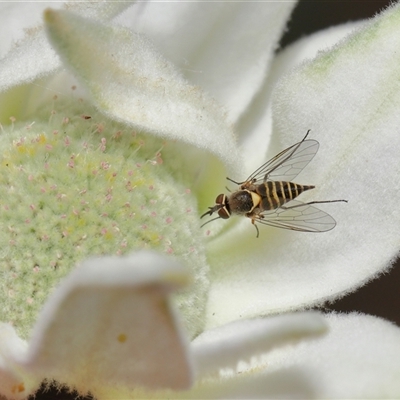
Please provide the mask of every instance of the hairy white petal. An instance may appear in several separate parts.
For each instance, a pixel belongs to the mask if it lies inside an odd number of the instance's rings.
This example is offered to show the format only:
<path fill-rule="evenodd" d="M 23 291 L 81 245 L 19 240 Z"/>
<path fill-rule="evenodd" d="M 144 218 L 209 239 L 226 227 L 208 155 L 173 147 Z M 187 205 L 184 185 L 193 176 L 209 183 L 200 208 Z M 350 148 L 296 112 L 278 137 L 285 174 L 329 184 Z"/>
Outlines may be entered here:
<path fill-rule="evenodd" d="M 153 398 L 196 399 L 226 399 L 275 398 L 279 397 L 290 398 L 294 396 L 305 398 L 309 398 L 312 393 L 308 380 L 308 376 L 304 377 L 301 370 L 295 367 L 282 371 L 269 370 L 268 365 L 263 362 L 263 355 L 282 347 L 292 348 L 297 346 L 299 341 L 309 340 L 326 333 L 326 323 L 319 313 L 308 313 L 285 315 L 262 319 L 237 321 L 228 325 L 202 333 L 192 342 L 191 349 L 196 377 L 196 384 L 189 391 L 169 392 L 144 392 L 121 390 L 114 388 L 106 388 L 96 389 L 95 396 L 100 400 L 104 399 Z M 272 373 L 265 374 L 265 370 Z"/>
<path fill-rule="evenodd" d="M 327 316 L 327 321 L 329 325 L 329 334 L 318 340 L 311 342 L 304 342 L 290 349 L 279 349 L 275 352 L 265 356 L 264 361 L 269 366 L 265 372 L 295 368 L 300 369 L 312 388 L 314 394 L 313 398 L 323 399 L 360 398 L 391 398 L 399 398 L 400 394 L 399 366 L 400 352 L 400 328 L 386 321 L 372 316 L 351 314 L 347 315 L 338 315 L 332 314 Z"/>
<path fill-rule="evenodd" d="M 323 334 L 326 330 L 326 326 L 321 316 L 316 313 L 305 313 L 301 314 L 285 315 L 260 319 L 237 321 L 205 332 L 194 340 L 192 344 L 192 350 L 198 377 L 215 372 L 223 368 L 237 368 L 239 362 L 250 362 L 251 359 L 270 351 L 274 348 L 283 346 L 305 338 Z"/>
<path fill-rule="evenodd" d="M 42 22 L 42 13 L 44 9 L 55 2 L 0 2 L 0 13 L 2 20 L 0 27 L 0 60 L 16 42 L 24 38 L 25 34 L 24 30 L 33 28 Z M 54 6 L 62 5 L 59 3 Z"/>
<path fill-rule="evenodd" d="M 131 8 L 120 20 L 128 26 L 151 37 L 158 49 L 180 69 L 188 80 L 199 85 L 228 108 L 229 119 L 236 122 L 249 105 L 265 77 L 287 20 L 296 2 L 222 2 L 218 1 L 204 2 L 154 2 L 150 1 Z"/>
<path fill-rule="evenodd" d="M 288 368 L 283 370 L 275 371 L 266 375 L 258 372 L 248 374 L 244 373 L 236 375 L 233 380 L 231 376 L 223 379 L 204 381 L 189 392 L 185 392 L 184 395 L 178 396 L 174 398 L 191 399 L 310 399 L 314 397 L 314 391 L 309 381 L 309 377 L 299 368 Z"/>
<path fill-rule="evenodd" d="M 47 30 L 53 44 L 65 62 L 87 87 L 100 110 L 111 117 L 132 125 L 139 129 L 172 139 L 177 139 L 212 153 L 231 167 L 237 164 L 239 159 L 231 128 L 226 122 L 222 108 L 209 98 L 197 87 L 191 85 L 183 79 L 173 65 L 158 53 L 145 38 L 124 28 L 101 24 L 91 20 L 84 19 L 74 14 L 65 12 L 56 12 L 49 10 L 46 14 Z"/>
<path fill-rule="evenodd" d="M 27 358 L 23 366 L 34 374 L 40 374 L 77 387 L 82 393 L 95 387 L 118 385 L 132 388 L 143 387 L 155 390 L 164 388 L 177 389 L 189 388 L 192 378 L 190 361 L 187 355 L 187 341 L 167 298 L 168 293 L 172 290 L 180 287 L 188 281 L 187 273 L 174 259 L 161 256 L 143 250 L 128 257 L 104 257 L 87 261 L 67 278 L 48 301 L 34 330 Z"/>
<path fill-rule="evenodd" d="M 0 397 L 3 396 L 10 400 L 19 399 L 23 399 L 37 389 L 44 376 L 31 376 L 21 369 L 18 363 L 26 357 L 27 343 L 18 337 L 14 329 L 11 325 L 4 323 L 0 323 Z"/>
<path fill-rule="evenodd" d="M 232 231 L 210 243 L 213 284 L 210 294 L 209 313 L 210 327 L 242 317 L 291 309 L 297 309 L 339 297 L 364 283 L 389 266 L 399 251 L 398 231 L 400 216 L 398 211 L 400 138 L 399 134 L 400 116 L 396 105 L 400 103 L 400 71 L 400 7 L 396 6 L 372 20 L 331 50 L 323 52 L 314 60 L 303 65 L 285 78 L 275 92 L 276 104 L 274 117 L 284 144 L 278 147 L 278 151 L 302 139 L 307 130 L 311 129 L 310 137 L 320 142 L 319 152 L 303 173 L 296 178 L 297 183 L 314 184 L 317 188 L 300 196 L 302 201 L 348 199 L 349 203 L 322 204 L 316 206 L 332 215 L 338 223 L 332 232 L 314 234 L 293 232 L 260 226 L 260 238 L 255 239 L 255 230 L 244 217 L 236 232 Z"/>
<path fill-rule="evenodd" d="M 350 23 L 329 29 L 301 39 L 293 45 L 286 49 L 276 57 L 273 63 L 269 74 L 263 85 L 260 89 L 246 113 L 240 120 L 236 127 L 240 131 L 241 137 L 241 148 L 245 156 L 244 160 L 243 173 L 238 179 L 240 181 L 244 179 L 248 176 L 257 168 L 280 151 L 285 146 L 281 143 L 287 132 L 283 132 L 279 135 L 271 136 L 273 129 L 272 100 L 272 94 L 280 78 L 306 59 L 315 57 L 318 52 L 333 45 L 343 38 L 356 28 L 360 26 L 363 22 L 358 22 L 354 23 Z M 301 135 L 293 138 L 293 142 L 300 140 Z"/>
<path fill-rule="evenodd" d="M 11 49 L 7 56 L 0 60 L 0 93 L 14 86 L 30 82 L 55 72 L 61 65 L 58 57 L 50 45 L 41 26 L 30 31 L 23 40 Z M 72 2 L 67 4 L 68 8 L 72 9 L 84 16 L 95 17 L 104 20 L 108 20 L 124 10 L 129 4 L 122 2 Z M 35 12 L 32 17 L 32 22 L 35 23 L 37 14 Z M 27 7 L 26 3 L 25 5 L 19 7 Z M 38 10 L 37 6 L 34 11 Z"/>

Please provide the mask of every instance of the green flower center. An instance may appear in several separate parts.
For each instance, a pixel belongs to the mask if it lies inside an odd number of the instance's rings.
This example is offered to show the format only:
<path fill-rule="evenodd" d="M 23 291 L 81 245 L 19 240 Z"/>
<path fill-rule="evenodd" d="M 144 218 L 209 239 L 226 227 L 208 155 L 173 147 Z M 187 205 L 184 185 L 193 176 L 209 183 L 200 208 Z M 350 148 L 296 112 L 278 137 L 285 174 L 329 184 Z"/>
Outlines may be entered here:
<path fill-rule="evenodd" d="M 206 264 L 203 250 L 198 250 L 201 240 L 196 201 L 185 182 L 190 182 L 179 171 L 167 166 L 177 164 L 177 153 L 171 144 L 136 132 L 130 128 L 109 120 L 92 109 L 82 114 L 83 104 L 76 104 L 74 108 L 65 104 L 62 113 L 47 110 L 32 124 L 16 124 L 1 134 L 0 179 L 0 212 L 3 227 L 0 234 L 1 303 L 0 320 L 13 323 L 23 337 L 27 336 L 49 292 L 76 264 L 89 256 L 107 254 L 122 255 L 137 249 L 149 248 L 177 256 L 184 261 L 193 272 L 196 286 L 200 288 L 200 292 L 188 291 L 177 298 L 179 306 L 187 319 L 186 323 L 192 334 L 199 330 L 207 283 L 203 269 Z M 179 182 L 175 177 L 179 174 Z"/>

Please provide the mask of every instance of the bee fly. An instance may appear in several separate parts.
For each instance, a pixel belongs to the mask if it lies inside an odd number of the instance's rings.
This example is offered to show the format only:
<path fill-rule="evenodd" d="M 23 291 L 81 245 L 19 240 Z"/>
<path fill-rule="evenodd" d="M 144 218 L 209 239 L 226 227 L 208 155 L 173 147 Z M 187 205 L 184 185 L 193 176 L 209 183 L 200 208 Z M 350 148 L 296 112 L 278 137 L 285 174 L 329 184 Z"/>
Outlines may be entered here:
<path fill-rule="evenodd" d="M 215 211 L 219 216 L 212 219 L 203 224 L 203 226 L 219 218 L 228 219 L 232 214 L 243 215 L 250 218 L 257 231 L 257 239 L 259 236 L 259 230 L 256 223 L 263 224 L 285 229 L 306 232 L 324 232 L 333 229 L 337 222 L 327 213 L 310 205 L 318 203 L 347 202 L 347 200 L 338 200 L 316 201 L 305 203 L 295 200 L 301 193 L 316 187 L 311 185 L 303 185 L 291 182 L 308 164 L 318 151 L 319 143 L 315 140 L 306 140 L 310 130 L 308 130 L 302 141 L 284 150 L 261 166 L 255 171 L 243 182 L 237 182 L 229 178 L 226 179 L 240 186 L 231 195 L 219 194 L 215 200 L 216 204 L 201 216 L 212 215 Z"/>

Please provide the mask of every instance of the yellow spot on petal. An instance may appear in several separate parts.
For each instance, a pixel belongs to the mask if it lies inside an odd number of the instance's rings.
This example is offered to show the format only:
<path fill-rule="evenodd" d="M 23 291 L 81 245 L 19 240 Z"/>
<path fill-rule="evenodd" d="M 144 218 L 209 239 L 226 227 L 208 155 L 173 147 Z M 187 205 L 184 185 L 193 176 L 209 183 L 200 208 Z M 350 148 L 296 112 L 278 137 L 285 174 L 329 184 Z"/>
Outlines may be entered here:
<path fill-rule="evenodd" d="M 120 343 L 124 343 L 127 339 L 127 335 L 122 333 L 120 334 L 119 334 L 117 339 Z"/>
<path fill-rule="evenodd" d="M 25 391 L 24 383 L 22 382 L 18 384 L 13 386 L 11 390 L 12 393 L 20 393 Z"/>

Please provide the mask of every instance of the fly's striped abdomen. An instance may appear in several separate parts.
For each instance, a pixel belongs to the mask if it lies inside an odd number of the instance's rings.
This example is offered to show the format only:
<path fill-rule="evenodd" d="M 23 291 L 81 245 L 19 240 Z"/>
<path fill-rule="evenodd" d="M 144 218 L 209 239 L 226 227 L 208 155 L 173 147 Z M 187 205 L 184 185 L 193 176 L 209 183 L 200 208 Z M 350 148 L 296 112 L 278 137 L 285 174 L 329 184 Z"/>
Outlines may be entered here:
<path fill-rule="evenodd" d="M 259 207 L 263 210 L 272 210 L 277 208 L 283 205 L 287 202 L 294 199 L 298 196 L 303 192 L 314 188 L 314 186 L 308 185 L 302 185 L 291 182 L 277 181 L 267 181 L 257 186 L 256 191 L 262 198 L 261 207 Z"/>

